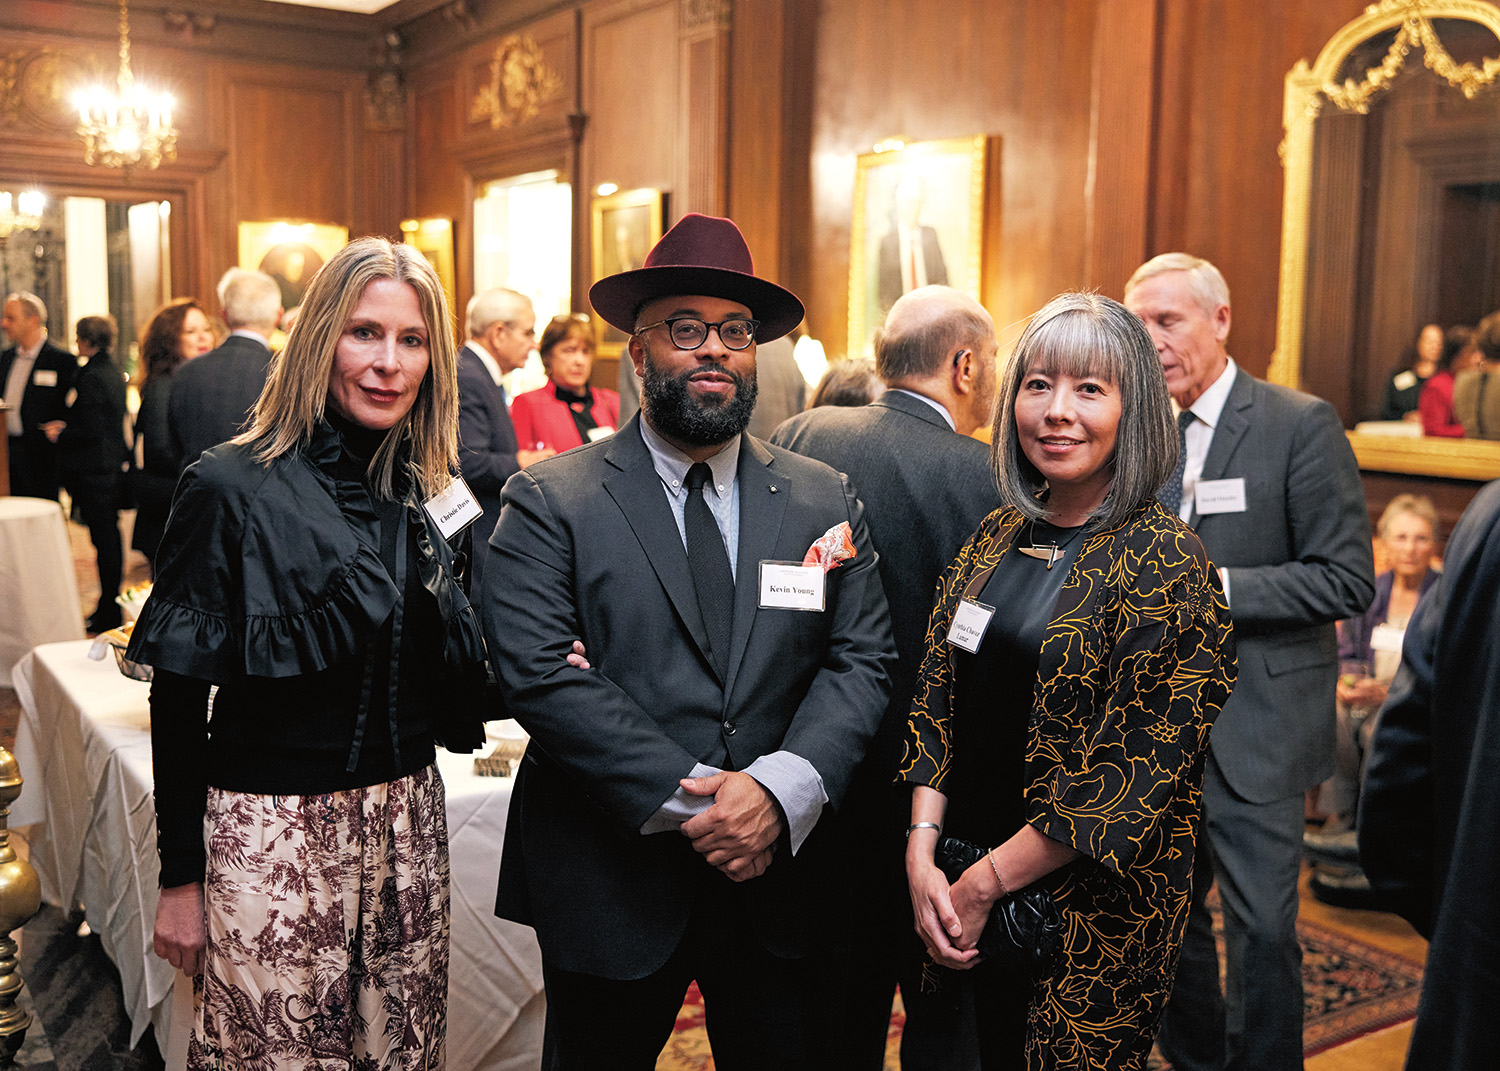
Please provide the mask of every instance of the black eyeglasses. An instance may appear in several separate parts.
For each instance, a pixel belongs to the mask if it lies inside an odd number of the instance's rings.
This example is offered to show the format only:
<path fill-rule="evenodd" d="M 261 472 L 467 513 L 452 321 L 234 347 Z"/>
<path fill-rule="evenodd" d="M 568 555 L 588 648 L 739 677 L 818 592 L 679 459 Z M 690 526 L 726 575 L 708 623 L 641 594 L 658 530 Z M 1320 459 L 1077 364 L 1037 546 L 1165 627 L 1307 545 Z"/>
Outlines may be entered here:
<path fill-rule="evenodd" d="M 705 342 L 711 329 L 717 330 L 720 339 L 725 348 L 734 351 L 746 350 L 755 340 L 755 334 L 760 324 L 758 320 L 746 318 L 727 319 L 716 323 L 708 323 L 698 318 L 686 317 L 672 317 L 636 329 L 637 334 L 665 325 L 668 329 L 670 340 L 675 347 L 682 350 L 694 350 Z"/>

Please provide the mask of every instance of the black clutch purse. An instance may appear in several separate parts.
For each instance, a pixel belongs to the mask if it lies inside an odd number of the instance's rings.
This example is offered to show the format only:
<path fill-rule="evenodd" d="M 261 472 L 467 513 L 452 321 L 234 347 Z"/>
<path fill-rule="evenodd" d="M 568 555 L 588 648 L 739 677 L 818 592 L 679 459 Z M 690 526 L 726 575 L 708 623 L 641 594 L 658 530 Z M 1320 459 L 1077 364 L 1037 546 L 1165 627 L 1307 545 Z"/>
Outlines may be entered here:
<path fill-rule="evenodd" d="M 1002 897 L 994 904 L 991 915 L 982 932 L 977 948 L 982 957 L 1033 974 L 1041 972 L 1061 949 L 1063 938 L 1063 919 L 1050 891 L 1035 884 Z M 950 883 L 954 883 L 965 870 L 985 857 L 987 851 L 978 844 L 951 836 L 942 836 L 934 852 L 934 861 Z"/>

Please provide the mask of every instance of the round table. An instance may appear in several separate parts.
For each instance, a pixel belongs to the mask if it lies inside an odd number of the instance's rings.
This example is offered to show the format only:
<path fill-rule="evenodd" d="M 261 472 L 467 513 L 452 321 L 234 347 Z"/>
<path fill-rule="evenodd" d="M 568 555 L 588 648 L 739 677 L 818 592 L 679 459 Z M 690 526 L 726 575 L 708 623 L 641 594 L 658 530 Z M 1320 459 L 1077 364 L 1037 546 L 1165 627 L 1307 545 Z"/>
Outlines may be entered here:
<path fill-rule="evenodd" d="M 57 501 L 24 497 L 0 497 L 0 609 L 0 686 L 10 686 L 12 669 L 18 660 L 36 645 L 85 637 L 76 579 L 64 516 Z"/>

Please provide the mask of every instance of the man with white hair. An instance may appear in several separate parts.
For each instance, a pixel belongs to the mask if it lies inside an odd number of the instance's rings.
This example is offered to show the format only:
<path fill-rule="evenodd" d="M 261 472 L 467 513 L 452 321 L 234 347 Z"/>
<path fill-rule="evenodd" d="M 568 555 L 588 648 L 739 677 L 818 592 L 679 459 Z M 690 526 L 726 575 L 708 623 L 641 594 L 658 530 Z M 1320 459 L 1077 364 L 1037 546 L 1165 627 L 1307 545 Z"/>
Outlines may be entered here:
<path fill-rule="evenodd" d="M 1124 304 L 1143 321 L 1156 346 L 1178 417 L 1183 452 L 1176 473 L 1157 497 L 1193 527 L 1219 570 L 1235 627 L 1239 671 L 1235 688 L 1213 727 L 1203 786 L 1204 825 L 1198 839 L 1191 908 L 1175 985 L 1157 1040 L 1177 1071 L 1279 1071 L 1302 1067 L 1303 997 L 1296 922 L 1305 792 L 1332 772 L 1338 656 L 1335 621 L 1362 614 L 1374 597 L 1371 533 L 1358 467 L 1336 412 L 1325 400 L 1256 379 L 1235 364 L 1226 349 L 1231 320 L 1229 292 L 1220 272 L 1205 259 L 1173 252 L 1153 258 L 1136 271 L 1125 287 Z M 1216 881 L 1221 892 L 1226 946 L 1226 992 L 1221 992 L 1218 956 L 1206 906 L 1208 887 Z"/>
<path fill-rule="evenodd" d="M 461 474 L 484 512 L 474 529 L 470 591 L 478 593 L 490 537 L 499 518 L 502 488 L 509 477 L 527 465 L 556 453 L 552 448 L 530 449 L 533 444 L 518 444 L 501 378 L 524 365 L 536 339 L 534 310 L 530 299 L 511 289 L 495 288 L 475 294 L 467 306 L 466 323 L 469 339 L 461 349 L 458 362 L 459 412 L 459 449 Z"/>
<path fill-rule="evenodd" d="M 78 366 L 74 355 L 48 340 L 45 325 L 48 311 L 42 301 L 32 293 L 16 292 L 5 296 L 0 323 L 11 345 L 0 354 L 0 386 L 9 409 L 4 415 L 8 433 L 10 494 L 55 499 L 59 492 L 58 449 L 41 428 L 66 416 L 66 401 Z"/>
<path fill-rule="evenodd" d="M 282 317 L 281 292 L 275 280 L 261 271 L 231 268 L 221 279 L 217 290 L 223 318 L 232 332 L 222 345 L 202 356 L 186 362 L 174 373 L 168 401 L 168 444 L 178 460 L 178 472 L 197 461 L 202 452 L 239 434 L 265 385 L 271 354 L 269 341 Z"/>

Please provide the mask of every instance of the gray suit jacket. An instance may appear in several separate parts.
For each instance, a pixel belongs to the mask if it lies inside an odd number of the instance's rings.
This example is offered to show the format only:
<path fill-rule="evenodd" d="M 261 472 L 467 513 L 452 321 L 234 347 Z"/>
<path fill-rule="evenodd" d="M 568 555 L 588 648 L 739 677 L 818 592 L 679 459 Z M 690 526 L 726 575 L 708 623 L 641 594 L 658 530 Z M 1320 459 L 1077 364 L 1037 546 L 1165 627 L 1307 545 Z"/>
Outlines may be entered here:
<path fill-rule="evenodd" d="M 1363 613 L 1374 597 L 1373 558 L 1368 514 L 1357 464 L 1334 409 L 1326 401 L 1256 379 L 1240 369 L 1208 451 L 1201 480 L 1244 478 L 1246 510 L 1190 517 L 1215 566 L 1227 569 L 1239 664 L 1236 686 L 1213 728 L 1209 743 L 1233 791 L 1252 802 L 1267 802 L 1299 793 L 1331 774 L 1334 730 L 1334 691 L 1338 662 L 1335 621 Z"/>
<path fill-rule="evenodd" d="M 638 833 L 698 761 L 740 770 L 762 755 L 785 749 L 811 762 L 835 808 L 886 706 L 891 645 L 885 600 L 861 506 L 843 478 L 825 466 L 745 436 L 739 458 L 740 533 L 729 669 L 722 685 L 711 664 L 683 541 L 638 426 L 633 419 L 617 435 L 533 465 L 508 481 L 482 598 L 485 631 L 510 712 L 533 736 L 517 778 L 505 840 L 497 904 L 499 915 L 534 926 L 549 965 L 611 978 L 638 978 L 660 967 L 678 944 L 693 909 L 705 901 L 739 919 L 773 953 L 800 956 L 832 928 L 821 907 L 829 884 L 817 880 L 819 829 L 793 855 L 783 843 L 765 874 L 737 886 L 712 868 L 677 833 Z M 858 555 L 827 574 L 826 610 L 822 613 L 758 609 L 758 563 L 801 559 L 814 540 L 842 521 L 852 527 Z M 573 639 L 584 641 L 593 669 L 577 670 L 565 661 Z"/>
<path fill-rule="evenodd" d="M 266 344 L 244 336 L 231 335 L 222 345 L 210 352 L 181 365 L 172 376 L 167 406 L 167 445 L 175 458 L 178 473 L 197 460 L 203 451 L 231 439 L 245 429 L 250 412 L 264 388 L 272 355 Z"/>
<path fill-rule="evenodd" d="M 980 522 L 1000 505 L 985 443 L 956 433 L 930 405 L 903 392 L 890 391 L 868 406 L 850 408 L 825 406 L 793 416 L 776 431 L 771 442 L 824 462 L 848 476 L 865 507 L 872 538 L 880 555 L 881 580 L 889 603 L 898 660 L 892 675 L 891 701 L 865 766 L 871 778 L 889 787 L 903 753 L 913 688 L 925 648 L 925 638 L 938 578 Z"/>

